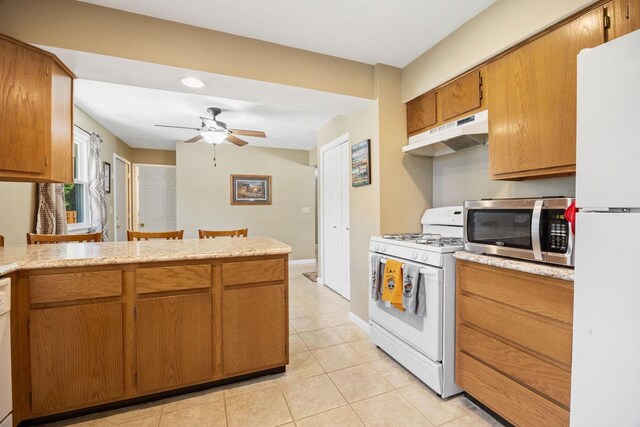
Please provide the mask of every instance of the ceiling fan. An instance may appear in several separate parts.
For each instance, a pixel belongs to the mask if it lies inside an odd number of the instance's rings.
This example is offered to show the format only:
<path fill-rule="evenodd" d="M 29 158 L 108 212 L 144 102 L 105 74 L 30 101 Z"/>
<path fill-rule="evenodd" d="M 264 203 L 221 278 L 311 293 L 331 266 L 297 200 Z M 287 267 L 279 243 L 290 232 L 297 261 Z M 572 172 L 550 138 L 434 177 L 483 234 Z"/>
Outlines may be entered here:
<path fill-rule="evenodd" d="M 200 117 L 202 125 L 198 128 L 180 126 L 166 125 L 161 125 L 157 124 L 154 126 L 161 127 L 187 129 L 197 131 L 198 135 L 184 142 L 189 143 L 194 143 L 204 139 L 206 142 L 215 146 L 225 140 L 239 146 L 243 146 L 249 144 L 235 135 L 265 138 L 266 134 L 262 131 L 235 129 L 229 129 L 225 123 L 218 120 L 217 117 L 223 110 L 216 107 L 211 107 L 206 110 L 213 117 Z"/>

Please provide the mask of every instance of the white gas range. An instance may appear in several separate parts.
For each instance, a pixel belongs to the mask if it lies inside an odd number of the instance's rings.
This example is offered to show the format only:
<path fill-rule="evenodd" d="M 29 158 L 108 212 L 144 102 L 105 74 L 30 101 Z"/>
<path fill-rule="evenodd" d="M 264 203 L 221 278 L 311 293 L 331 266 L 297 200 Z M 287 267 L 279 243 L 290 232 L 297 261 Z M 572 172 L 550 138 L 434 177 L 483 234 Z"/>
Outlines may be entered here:
<path fill-rule="evenodd" d="M 381 256 L 383 264 L 389 259 L 394 259 L 406 264 L 413 264 L 420 267 L 420 286 L 424 286 L 425 292 L 426 315 L 422 317 L 398 310 L 381 300 L 375 301 L 369 297 L 370 336 L 373 342 L 444 398 L 462 392 L 454 382 L 455 341 L 455 260 L 452 253 L 463 249 L 463 223 L 462 206 L 427 209 L 422 218 L 423 233 L 394 234 L 371 238 L 369 249 L 369 261 L 375 255 Z"/>

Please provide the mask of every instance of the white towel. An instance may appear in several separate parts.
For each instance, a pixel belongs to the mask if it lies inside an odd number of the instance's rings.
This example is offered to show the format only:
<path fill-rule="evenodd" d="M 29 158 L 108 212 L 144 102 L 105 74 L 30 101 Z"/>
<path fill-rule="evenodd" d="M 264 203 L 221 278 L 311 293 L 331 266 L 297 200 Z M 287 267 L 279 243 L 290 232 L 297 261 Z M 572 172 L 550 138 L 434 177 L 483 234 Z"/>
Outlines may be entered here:
<path fill-rule="evenodd" d="M 382 257 L 379 255 L 375 255 L 375 254 L 371 256 L 370 277 L 370 281 L 371 297 L 374 301 L 378 301 L 381 296 L 381 289 L 382 275 L 381 271 L 382 261 L 381 263 Z"/>

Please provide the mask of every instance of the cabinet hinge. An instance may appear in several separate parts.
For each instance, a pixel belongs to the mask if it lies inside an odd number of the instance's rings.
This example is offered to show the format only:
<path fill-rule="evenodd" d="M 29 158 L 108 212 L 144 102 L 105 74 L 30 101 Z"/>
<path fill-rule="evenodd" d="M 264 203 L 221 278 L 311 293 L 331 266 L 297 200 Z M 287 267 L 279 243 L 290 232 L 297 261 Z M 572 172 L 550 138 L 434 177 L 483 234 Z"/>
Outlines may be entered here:
<path fill-rule="evenodd" d="M 48 166 L 48 158 L 46 155 L 44 159 L 45 161 L 45 166 Z"/>
<path fill-rule="evenodd" d="M 603 9 L 603 21 L 604 29 L 610 29 L 611 27 L 611 19 L 609 15 L 608 14 L 608 8 L 606 7 L 604 8 Z"/>
<path fill-rule="evenodd" d="M 479 78 L 479 86 L 482 87 L 483 85 L 483 78 L 481 75 Z"/>
<path fill-rule="evenodd" d="M 480 89 L 480 100 L 484 99 L 483 98 L 483 91 L 484 90 Z"/>
<path fill-rule="evenodd" d="M 628 2 L 625 9 L 625 17 L 628 21 L 630 18 L 630 6 Z"/>
<path fill-rule="evenodd" d="M 27 337 L 30 337 L 30 319 L 27 319 Z"/>
<path fill-rule="evenodd" d="M 138 320 L 137 319 L 137 307 L 134 307 L 133 314 L 134 319 Z"/>
<path fill-rule="evenodd" d="M 32 394 L 30 391 L 28 395 L 28 401 L 31 408 L 32 405 Z"/>
<path fill-rule="evenodd" d="M 135 373 L 134 376 L 134 384 L 137 388 L 138 382 L 138 373 Z"/>
<path fill-rule="evenodd" d="M 49 65 L 45 66 L 45 76 L 48 76 L 49 74 L 49 66 L 47 66 Z"/>

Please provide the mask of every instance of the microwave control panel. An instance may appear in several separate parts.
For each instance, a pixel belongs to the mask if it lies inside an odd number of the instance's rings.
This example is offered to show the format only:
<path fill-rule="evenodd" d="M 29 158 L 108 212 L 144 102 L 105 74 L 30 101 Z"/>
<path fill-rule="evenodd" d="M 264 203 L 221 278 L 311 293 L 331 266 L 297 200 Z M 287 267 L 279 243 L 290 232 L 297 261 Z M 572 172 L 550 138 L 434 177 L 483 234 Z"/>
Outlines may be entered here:
<path fill-rule="evenodd" d="M 548 210 L 548 248 L 550 252 L 566 253 L 568 245 L 570 229 L 569 224 L 564 215 L 564 210 Z"/>

